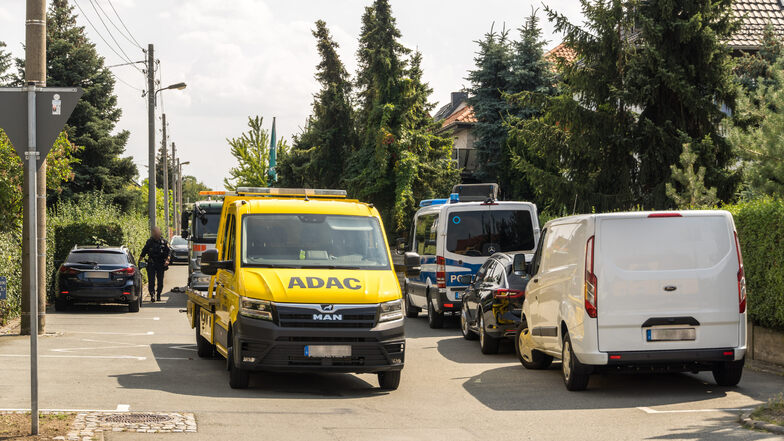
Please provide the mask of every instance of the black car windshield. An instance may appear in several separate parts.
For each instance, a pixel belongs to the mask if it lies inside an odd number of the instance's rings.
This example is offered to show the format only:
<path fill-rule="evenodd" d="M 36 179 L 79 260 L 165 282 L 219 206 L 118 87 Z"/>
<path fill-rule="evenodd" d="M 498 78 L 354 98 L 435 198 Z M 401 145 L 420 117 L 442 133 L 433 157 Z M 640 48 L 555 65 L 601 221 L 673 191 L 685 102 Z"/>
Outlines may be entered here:
<path fill-rule="evenodd" d="M 242 235 L 242 260 L 244 265 L 264 267 L 295 268 L 355 269 L 389 269 L 390 265 L 386 246 L 379 221 L 371 217 L 311 214 L 257 214 L 243 216 Z"/>
<path fill-rule="evenodd" d="M 187 241 L 181 237 L 179 236 L 177 236 L 172 238 L 171 245 L 176 246 L 185 246 L 187 245 Z"/>
<path fill-rule="evenodd" d="M 206 213 L 195 218 L 194 234 L 194 238 L 199 239 L 217 239 L 219 225 L 221 216 L 220 213 Z"/>
<path fill-rule="evenodd" d="M 469 256 L 489 256 L 496 252 L 529 251 L 535 248 L 534 230 L 530 210 L 483 210 L 481 211 L 451 212 L 447 221 L 447 239 L 446 243 L 447 251 L 457 254 Z"/>
<path fill-rule="evenodd" d="M 73 251 L 68 256 L 65 263 L 74 264 L 110 265 L 127 265 L 128 261 L 124 253 L 113 251 Z"/>

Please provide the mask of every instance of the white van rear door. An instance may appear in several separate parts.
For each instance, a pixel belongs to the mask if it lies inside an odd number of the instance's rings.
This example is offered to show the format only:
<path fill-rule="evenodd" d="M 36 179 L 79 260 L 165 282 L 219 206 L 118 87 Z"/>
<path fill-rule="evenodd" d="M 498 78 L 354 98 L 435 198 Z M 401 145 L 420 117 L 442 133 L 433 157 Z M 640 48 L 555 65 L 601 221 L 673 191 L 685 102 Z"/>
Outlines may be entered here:
<path fill-rule="evenodd" d="M 686 213 L 677 217 L 650 217 L 644 213 L 627 217 L 613 216 L 597 218 L 595 249 L 598 284 L 598 320 L 599 350 L 604 351 L 634 351 L 737 347 L 739 343 L 739 320 L 737 272 L 739 267 L 734 240 L 734 228 L 730 215 L 720 212 L 701 214 Z"/>

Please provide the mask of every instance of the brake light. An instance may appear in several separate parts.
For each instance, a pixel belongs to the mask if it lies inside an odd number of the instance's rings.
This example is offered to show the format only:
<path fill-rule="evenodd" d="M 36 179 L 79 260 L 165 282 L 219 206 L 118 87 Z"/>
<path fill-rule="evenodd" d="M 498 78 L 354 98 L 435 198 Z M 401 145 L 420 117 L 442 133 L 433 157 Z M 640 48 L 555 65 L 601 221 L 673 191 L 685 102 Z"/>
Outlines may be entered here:
<path fill-rule="evenodd" d="M 60 273 L 66 275 L 76 275 L 80 273 L 80 271 L 76 269 L 71 267 L 61 266 L 59 270 Z"/>
<path fill-rule="evenodd" d="M 595 237 L 591 236 L 588 240 L 586 245 L 585 266 L 585 292 L 584 296 L 585 302 L 585 309 L 590 318 L 596 318 L 598 311 L 598 300 L 597 296 L 598 290 L 598 281 L 596 276 L 594 273 L 594 249 Z"/>
<path fill-rule="evenodd" d="M 445 258 L 441 256 L 436 256 L 436 280 L 437 288 L 446 288 L 446 271 Z"/>
<path fill-rule="evenodd" d="M 738 261 L 738 266 L 739 268 L 737 274 L 739 309 L 739 313 L 743 314 L 746 310 L 747 300 L 747 291 L 745 273 L 741 251 L 739 245 L 739 241 L 737 231 L 735 231 L 734 236 Z"/>
<path fill-rule="evenodd" d="M 197 252 L 201 252 L 206 251 L 206 245 L 193 244 L 193 251 Z"/>
<path fill-rule="evenodd" d="M 501 299 L 517 299 L 525 297 L 525 291 L 509 289 L 499 289 L 494 292 L 494 298 Z"/>
<path fill-rule="evenodd" d="M 126 267 L 128 268 L 124 268 L 112 271 L 113 274 L 120 276 L 131 276 L 135 274 L 135 269 L 132 267 Z"/>
<path fill-rule="evenodd" d="M 648 215 L 649 218 L 663 218 L 678 217 L 682 217 L 682 214 L 675 212 L 656 212 Z"/>

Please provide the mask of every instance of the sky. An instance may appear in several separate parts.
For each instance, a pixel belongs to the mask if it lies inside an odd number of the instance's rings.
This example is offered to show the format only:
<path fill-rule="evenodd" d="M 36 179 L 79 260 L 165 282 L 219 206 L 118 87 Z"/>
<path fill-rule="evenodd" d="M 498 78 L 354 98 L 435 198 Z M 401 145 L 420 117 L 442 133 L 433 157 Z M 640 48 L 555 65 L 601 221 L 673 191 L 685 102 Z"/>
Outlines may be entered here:
<path fill-rule="evenodd" d="M 85 0 L 70 0 L 79 16 L 77 20 L 110 66 L 146 58 L 136 42 L 146 49 L 148 43 L 155 44 L 155 57 L 160 60 L 161 87 L 186 81 L 187 89 L 162 91 L 157 110 L 167 113 L 169 139 L 175 142 L 181 161 L 191 161 L 182 172 L 195 176 L 213 189 L 223 189 L 223 179 L 235 163 L 225 139 L 239 136 L 247 127 L 247 116 L 261 115 L 267 129 L 275 116 L 277 135 L 287 139 L 299 132 L 310 112 L 313 95 L 319 90 L 314 75 L 319 59 L 311 32 L 317 19 L 324 19 L 339 45 L 339 54 L 352 76 L 356 71 L 355 57 L 362 13 L 370 0 Z M 518 28 L 534 8 L 538 8 L 547 50 L 561 42 L 544 16 L 541 1 L 521 0 L 444 1 L 438 0 L 390 0 L 405 46 L 422 51 L 424 78 L 435 91 L 429 100 L 444 105 L 452 92 L 469 86 L 465 78 L 474 65 L 478 40 L 494 25 L 496 30 L 504 26 L 516 37 Z M 131 131 L 125 154 L 133 157 L 142 179 L 146 174 L 148 139 L 146 100 L 140 96 L 146 83 L 143 74 L 131 65 L 111 68 L 118 80 L 115 90 L 123 114 L 116 129 Z M 16 56 L 23 56 L 25 0 L 0 0 L 0 38 Z M 578 23 L 581 17 L 578 0 L 549 0 L 546 4 Z M 132 34 L 126 39 L 123 23 Z M 160 130 L 155 137 L 160 144 Z"/>

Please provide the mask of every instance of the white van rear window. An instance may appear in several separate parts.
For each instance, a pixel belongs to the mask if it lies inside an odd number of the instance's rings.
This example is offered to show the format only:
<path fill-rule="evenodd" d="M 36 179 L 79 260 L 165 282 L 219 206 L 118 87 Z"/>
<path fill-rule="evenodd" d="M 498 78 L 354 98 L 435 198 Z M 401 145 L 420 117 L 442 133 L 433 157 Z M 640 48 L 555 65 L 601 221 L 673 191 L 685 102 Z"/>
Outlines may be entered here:
<path fill-rule="evenodd" d="M 603 219 L 600 223 L 597 243 L 599 255 L 597 263 L 604 264 L 611 263 L 623 270 L 632 271 L 656 271 L 702 269 L 713 267 L 732 251 L 727 221 L 723 216 L 686 216 L 684 217 L 659 218 Z"/>

